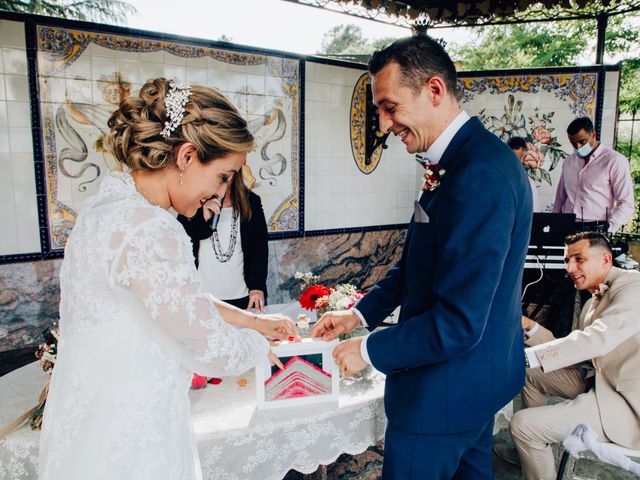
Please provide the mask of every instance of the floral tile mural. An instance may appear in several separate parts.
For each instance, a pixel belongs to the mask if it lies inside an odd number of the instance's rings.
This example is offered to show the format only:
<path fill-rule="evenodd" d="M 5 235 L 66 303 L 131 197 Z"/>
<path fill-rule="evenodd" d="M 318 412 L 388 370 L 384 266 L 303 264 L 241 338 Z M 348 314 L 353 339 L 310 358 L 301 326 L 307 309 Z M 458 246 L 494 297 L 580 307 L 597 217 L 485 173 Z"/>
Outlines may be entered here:
<path fill-rule="evenodd" d="M 511 138 L 517 136 L 525 139 L 527 147 L 523 163 L 528 175 L 538 183 L 543 181 L 552 186 L 553 184 L 550 172 L 558 166 L 559 161 L 565 158 L 566 154 L 559 142 L 553 123 L 554 111 L 541 113 L 537 106 L 531 115 L 527 117 L 521 112 L 523 104 L 521 99 L 516 101 L 514 95 L 509 94 L 504 108 L 505 112 L 502 116 L 486 115 L 484 108 L 479 113 L 479 118 L 487 126 L 488 130 L 492 132 L 505 142 Z"/>
<path fill-rule="evenodd" d="M 73 226 L 78 211 L 85 199 L 96 192 L 101 178 L 112 166 L 103 147 L 103 139 L 108 130 L 106 121 L 122 99 L 137 92 L 144 82 L 150 78 L 163 77 L 215 87 L 230 98 L 249 122 L 249 126 L 257 141 L 257 150 L 248 156 L 249 178 L 255 181 L 254 190 L 261 196 L 270 232 L 296 232 L 301 228 L 300 201 L 300 148 L 299 144 L 300 86 L 299 60 L 295 59 L 203 47 L 162 40 L 66 29 L 61 27 L 39 26 L 37 30 L 38 69 L 45 166 L 45 177 L 51 250 L 62 249 Z"/>
<path fill-rule="evenodd" d="M 534 180 L 540 202 L 540 211 L 550 211 L 555 197 L 555 189 L 561 173 L 562 161 L 573 150 L 566 136 L 566 127 L 577 116 L 595 117 L 598 80 L 598 73 L 563 73 L 561 74 L 511 75 L 479 77 L 463 77 L 459 79 L 460 101 L 463 108 L 473 115 L 477 115 L 487 128 L 505 142 L 516 136 L 523 137 L 528 145 L 523 164 L 529 177 Z"/>

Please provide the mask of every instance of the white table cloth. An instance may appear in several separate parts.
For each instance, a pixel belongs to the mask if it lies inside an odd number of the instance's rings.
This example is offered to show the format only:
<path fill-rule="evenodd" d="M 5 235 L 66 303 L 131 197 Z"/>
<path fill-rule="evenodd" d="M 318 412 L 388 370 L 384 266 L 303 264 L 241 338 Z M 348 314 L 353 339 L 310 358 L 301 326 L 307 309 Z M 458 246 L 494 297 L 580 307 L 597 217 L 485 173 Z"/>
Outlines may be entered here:
<path fill-rule="evenodd" d="M 339 403 L 314 404 L 309 406 L 257 411 L 253 373 L 245 376 L 248 382 L 245 387 L 239 386 L 237 378 L 227 378 L 219 385 L 209 385 L 206 389 L 191 391 L 192 413 L 204 478 L 208 480 L 281 480 L 291 468 L 306 474 L 315 471 L 319 465 L 332 463 L 341 453 L 358 454 L 383 438 L 386 420 L 383 404 L 384 376 L 373 371 L 361 382 L 342 382 Z M 0 426 L 5 424 L 35 404 L 48 375 L 35 362 L 0 378 Z M 38 448 L 39 432 L 23 427 L 0 441 L 0 480 L 37 480 Z M 494 434 L 509 423 L 513 408 L 511 402 L 496 415 Z"/>
<path fill-rule="evenodd" d="M 204 477 L 209 480 L 281 480 L 291 468 L 307 474 L 315 471 L 319 465 L 332 463 L 341 453 L 359 454 L 384 437 L 385 419 L 383 404 L 384 376 L 374 372 L 365 380 L 347 385 L 341 384 L 340 402 L 260 411 L 256 410 L 254 377 L 252 373 L 245 376 L 249 383 L 244 387 L 239 386 L 237 378 L 227 378 L 219 385 L 210 385 L 205 389 L 190 392 L 192 403 L 192 415 Z M 35 404 L 39 393 L 47 377 L 35 362 L 0 378 L 0 426 L 5 424 Z M 0 480 L 37 479 L 38 433 L 25 426 L 0 442 Z"/>

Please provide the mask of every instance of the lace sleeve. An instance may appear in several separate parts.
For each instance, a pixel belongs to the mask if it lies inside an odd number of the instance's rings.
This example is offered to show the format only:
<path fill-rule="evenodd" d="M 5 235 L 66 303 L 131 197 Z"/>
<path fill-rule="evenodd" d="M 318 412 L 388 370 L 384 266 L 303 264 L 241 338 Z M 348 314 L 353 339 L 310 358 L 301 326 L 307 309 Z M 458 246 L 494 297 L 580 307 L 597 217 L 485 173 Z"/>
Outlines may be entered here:
<path fill-rule="evenodd" d="M 134 303 L 144 310 L 141 316 L 152 319 L 151 328 L 160 328 L 163 338 L 168 339 L 180 361 L 188 368 L 197 373 L 210 376 L 238 375 L 253 367 L 268 354 L 268 342 L 261 335 L 252 330 L 235 328 L 223 321 L 212 301 L 212 296 L 204 291 L 193 262 L 189 240 L 179 224 L 172 218 L 158 218 L 157 216 L 143 221 L 127 232 L 115 234 L 111 242 L 116 251 L 111 269 L 110 282 L 115 290 L 134 297 Z"/>

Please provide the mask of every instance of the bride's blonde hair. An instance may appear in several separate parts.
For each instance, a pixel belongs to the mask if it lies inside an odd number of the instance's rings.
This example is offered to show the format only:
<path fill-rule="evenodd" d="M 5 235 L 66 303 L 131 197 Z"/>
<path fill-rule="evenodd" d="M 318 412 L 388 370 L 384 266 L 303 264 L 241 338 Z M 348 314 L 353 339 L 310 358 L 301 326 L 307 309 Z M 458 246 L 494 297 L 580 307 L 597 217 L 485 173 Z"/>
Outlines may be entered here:
<path fill-rule="evenodd" d="M 255 141 L 248 129 L 245 121 L 231 102 L 223 95 L 213 88 L 197 85 L 190 86 L 191 94 L 185 108 L 184 116 L 179 127 L 172 131 L 169 137 L 165 138 L 160 135 L 167 117 L 165 101 L 166 95 L 169 90 L 169 82 L 163 78 L 147 81 L 141 89 L 138 97 L 131 96 L 122 101 L 119 108 L 111 116 L 107 124 L 111 130 L 105 141 L 106 147 L 120 165 L 125 165 L 132 170 L 156 170 L 175 164 L 177 147 L 186 142 L 193 143 L 199 155 L 201 162 L 206 163 L 230 153 L 247 153 L 255 149 Z"/>

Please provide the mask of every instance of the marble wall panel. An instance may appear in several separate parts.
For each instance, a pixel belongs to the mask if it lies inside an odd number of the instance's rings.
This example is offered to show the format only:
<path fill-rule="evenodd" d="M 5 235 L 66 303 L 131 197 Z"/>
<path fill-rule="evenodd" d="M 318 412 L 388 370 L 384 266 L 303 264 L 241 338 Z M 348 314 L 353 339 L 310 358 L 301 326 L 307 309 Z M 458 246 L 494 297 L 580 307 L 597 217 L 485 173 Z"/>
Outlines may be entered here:
<path fill-rule="evenodd" d="M 367 291 L 399 258 L 405 231 L 390 230 L 386 231 L 321 236 L 271 241 L 269 245 L 270 252 L 268 286 L 270 303 L 286 303 L 298 298 L 298 283 L 293 277 L 296 271 L 310 271 L 321 276 L 322 280 L 328 284 L 350 282 Z M 58 317 L 59 289 L 59 272 L 62 260 L 52 260 L 7 264 L 0 269 L 0 352 L 6 352 L 36 345 L 42 341 L 42 334 Z"/>
<path fill-rule="evenodd" d="M 37 344 L 42 341 L 42 333 L 53 322 L 58 318 L 59 288 L 59 271 L 62 260 L 51 260 L 10 264 L 2 265 L 0 272 L 0 352 L 14 350 Z"/>
<path fill-rule="evenodd" d="M 297 299 L 299 292 L 299 282 L 293 277 L 296 272 L 310 272 L 319 276 L 324 285 L 333 285 L 339 283 L 351 283 L 365 291 L 372 287 L 400 257 L 404 236 L 404 230 L 388 230 L 386 231 L 350 233 L 339 235 L 307 237 L 270 242 L 269 275 L 268 287 L 277 287 L 269 292 L 269 303 L 285 303 Z"/>

